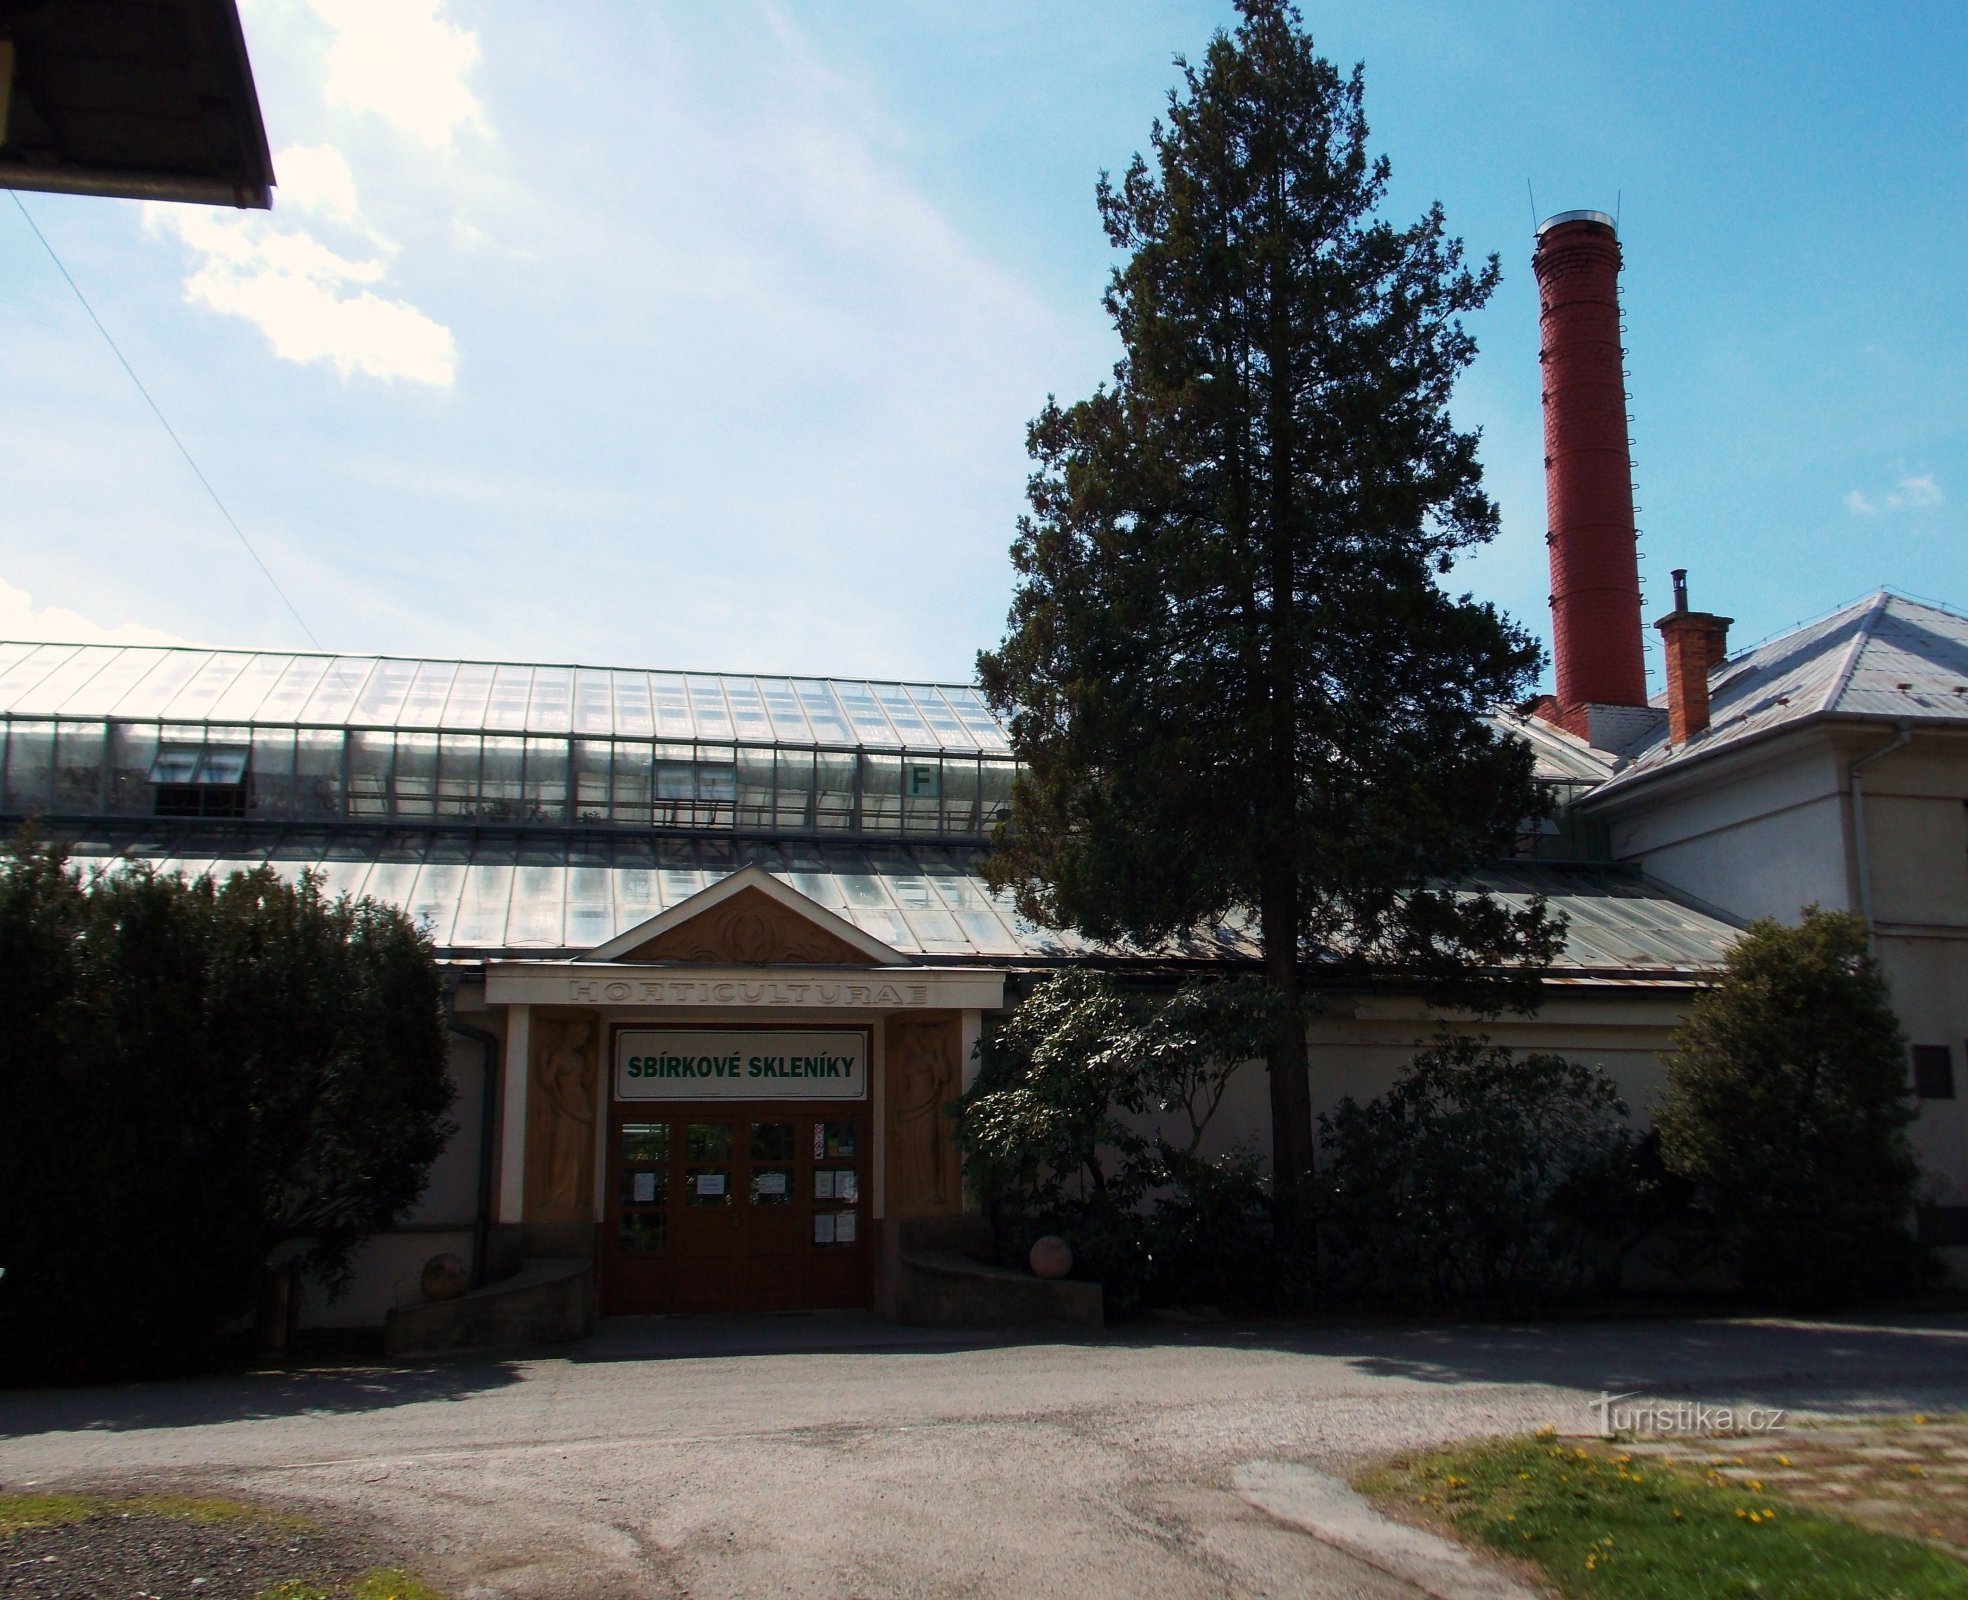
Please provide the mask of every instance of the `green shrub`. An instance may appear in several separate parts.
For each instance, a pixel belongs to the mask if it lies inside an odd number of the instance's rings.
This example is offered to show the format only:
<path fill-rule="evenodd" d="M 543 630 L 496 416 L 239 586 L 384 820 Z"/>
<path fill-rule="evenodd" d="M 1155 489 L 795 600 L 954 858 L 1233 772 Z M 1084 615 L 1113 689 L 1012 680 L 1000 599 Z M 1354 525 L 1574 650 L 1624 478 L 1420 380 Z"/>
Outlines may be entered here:
<path fill-rule="evenodd" d="M 1075 1252 L 1075 1275 L 1099 1281 L 1111 1312 L 1147 1302 L 1268 1300 L 1269 1192 L 1254 1160 L 1240 1155 L 1212 1161 L 1197 1153 L 1232 1075 L 1261 1051 L 1273 1003 L 1267 988 L 1255 979 L 1191 984 L 1161 995 L 1125 988 L 1105 975 L 1076 968 L 1047 978 L 982 1044 L 978 1079 L 955 1109 L 967 1178 L 993 1224 L 1006 1265 L 1021 1265 L 1033 1239 L 1051 1232 L 1066 1238 Z M 1157 1137 L 1141 1131 L 1154 1120 Z"/>
<path fill-rule="evenodd" d="M 22 839 L 0 856 L 0 1003 L 11 1032 L 0 1075 L 0 1376 L 80 1378 L 179 1370 L 211 1358 L 222 1328 L 252 1309 L 273 1254 L 298 1252 L 332 1286 L 344 1281 L 355 1245 L 413 1205 L 451 1127 L 438 973 L 428 942 L 399 912 L 370 901 L 326 900 L 312 879 L 290 886 L 265 868 L 216 885 L 127 868 L 82 883 L 57 850 Z"/>
<path fill-rule="evenodd" d="M 1797 928 L 1759 919 L 1732 948 L 1719 983 L 1697 999 L 1668 1059 L 1668 1089 L 1655 1118 L 1666 1166 L 1692 1184 L 1694 1208 L 1711 1248 L 1747 1289 L 1786 1304 L 1816 1305 L 1859 1300 L 1918 1288 L 1931 1268 L 1911 1229 L 1918 1173 L 1905 1130 L 1916 1114 L 1907 1079 L 1907 1049 L 1862 918 L 1813 907 Z"/>
<path fill-rule="evenodd" d="M 1443 1038 L 1421 1053 L 1390 1090 L 1361 1106 L 1349 1097 L 1320 1120 L 1321 1165 L 1316 1180 L 1322 1277 L 1341 1296 L 1411 1306 L 1477 1304 L 1516 1307 L 1565 1298 L 1612 1281 L 1624 1250 L 1639 1232 L 1644 1198 L 1636 1181 L 1636 1142 L 1615 1087 L 1603 1073 L 1547 1053 L 1517 1054 L 1478 1038 Z"/>

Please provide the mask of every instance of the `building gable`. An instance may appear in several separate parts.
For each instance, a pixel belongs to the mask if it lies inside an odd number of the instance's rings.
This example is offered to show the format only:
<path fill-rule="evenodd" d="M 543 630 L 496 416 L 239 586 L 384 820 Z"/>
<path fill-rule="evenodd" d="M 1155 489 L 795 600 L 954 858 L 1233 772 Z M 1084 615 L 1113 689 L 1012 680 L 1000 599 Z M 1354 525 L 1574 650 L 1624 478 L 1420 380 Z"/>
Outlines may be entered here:
<path fill-rule="evenodd" d="M 748 866 L 576 959 L 580 961 L 655 964 L 868 966 L 911 964 L 907 956 L 782 883 L 757 865 Z"/>

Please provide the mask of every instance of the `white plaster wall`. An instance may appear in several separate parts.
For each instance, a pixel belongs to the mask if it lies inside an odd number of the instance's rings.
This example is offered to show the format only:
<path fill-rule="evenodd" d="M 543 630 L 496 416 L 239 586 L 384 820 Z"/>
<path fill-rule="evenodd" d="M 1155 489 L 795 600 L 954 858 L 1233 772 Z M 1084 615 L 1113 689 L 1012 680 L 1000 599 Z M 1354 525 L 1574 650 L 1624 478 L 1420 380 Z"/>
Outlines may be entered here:
<path fill-rule="evenodd" d="M 1626 999 L 1557 997 L 1534 1018 L 1456 1024 L 1520 1051 L 1544 1050 L 1603 1069 L 1614 1079 L 1636 1124 L 1646 1125 L 1665 1080 L 1662 1054 L 1682 1009 L 1677 1002 L 1651 995 Z M 1364 1103 L 1386 1091 L 1434 1036 L 1434 1023 L 1418 1005 L 1397 1000 L 1364 1003 L 1352 1014 L 1317 1017 L 1307 1026 L 1314 1118 L 1335 1108 L 1345 1096 Z M 1217 1114 L 1209 1125 L 1199 1152 L 1215 1158 L 1238 1149 L 1257 1155 L 1268 1170 L 1270 1146 L 1269 1086 L 1264 1064 L 1251 1062 L 1236 1070 Z M 1188 1126 L 1180 1114 L 1136 1120 L 1144 1133 L 1162 1129 L 1173 1143 L 1187 1143 Z"/>
<path fill-rule="evenodd" d="M 463 1229 L 391 1233 L 373 1238 L 360 1247 L 354 1259 L 354 1277 L 348 1291 L 338 1300 L 330 1301 L 324 1288 L 316 1281 L 304 1281 L 300 1326 L 307 1328 L 380 1328 L 390 1308 L 421 1301 L 420 1282 L 423 1265 L 434 1255 L 450 1252 L 469 1262 L 473 1237 L 469 1226 Z"/>

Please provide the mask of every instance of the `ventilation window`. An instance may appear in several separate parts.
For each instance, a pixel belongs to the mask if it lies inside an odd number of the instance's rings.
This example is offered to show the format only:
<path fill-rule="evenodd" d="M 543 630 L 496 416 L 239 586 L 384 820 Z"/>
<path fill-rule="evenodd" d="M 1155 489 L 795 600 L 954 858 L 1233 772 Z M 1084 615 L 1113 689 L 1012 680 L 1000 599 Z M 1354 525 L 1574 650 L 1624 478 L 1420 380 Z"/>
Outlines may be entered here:
<path fill-rule="evenodd" d="M 1956 1097 L 1950 1047 L 1946 1045 L 1915 1045 L 1911 1049 L 1915 1095 L 1924 1099 L 1952 1099 Z"/>
<path fill-rule="evenodd" d="M 148 778 L 153 788 L 153 813 L 163 817 L 245 818 L 248 809 L 250 747 L 241 745 L 191 745 L 163 747 L 152 764 Z"/>

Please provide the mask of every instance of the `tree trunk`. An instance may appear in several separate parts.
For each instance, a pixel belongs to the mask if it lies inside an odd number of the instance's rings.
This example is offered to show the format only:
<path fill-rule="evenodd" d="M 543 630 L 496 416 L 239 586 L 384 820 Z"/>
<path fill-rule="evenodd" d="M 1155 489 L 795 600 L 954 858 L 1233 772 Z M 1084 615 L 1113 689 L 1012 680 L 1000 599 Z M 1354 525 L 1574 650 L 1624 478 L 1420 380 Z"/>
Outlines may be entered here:
<path fill-rule="evenodd" d="M 1267 976 L 1282 999 L 1268 1056 L 1274 1193 L 1280 1233 L 1289 1236 L 1304 1233 L 1314 1152 L 1304 1020 L 1297 962 L 1297 887 L 1284 872 L 1275 874 L 1284 881 L 1267 884 L 1260 912 Z"/>

